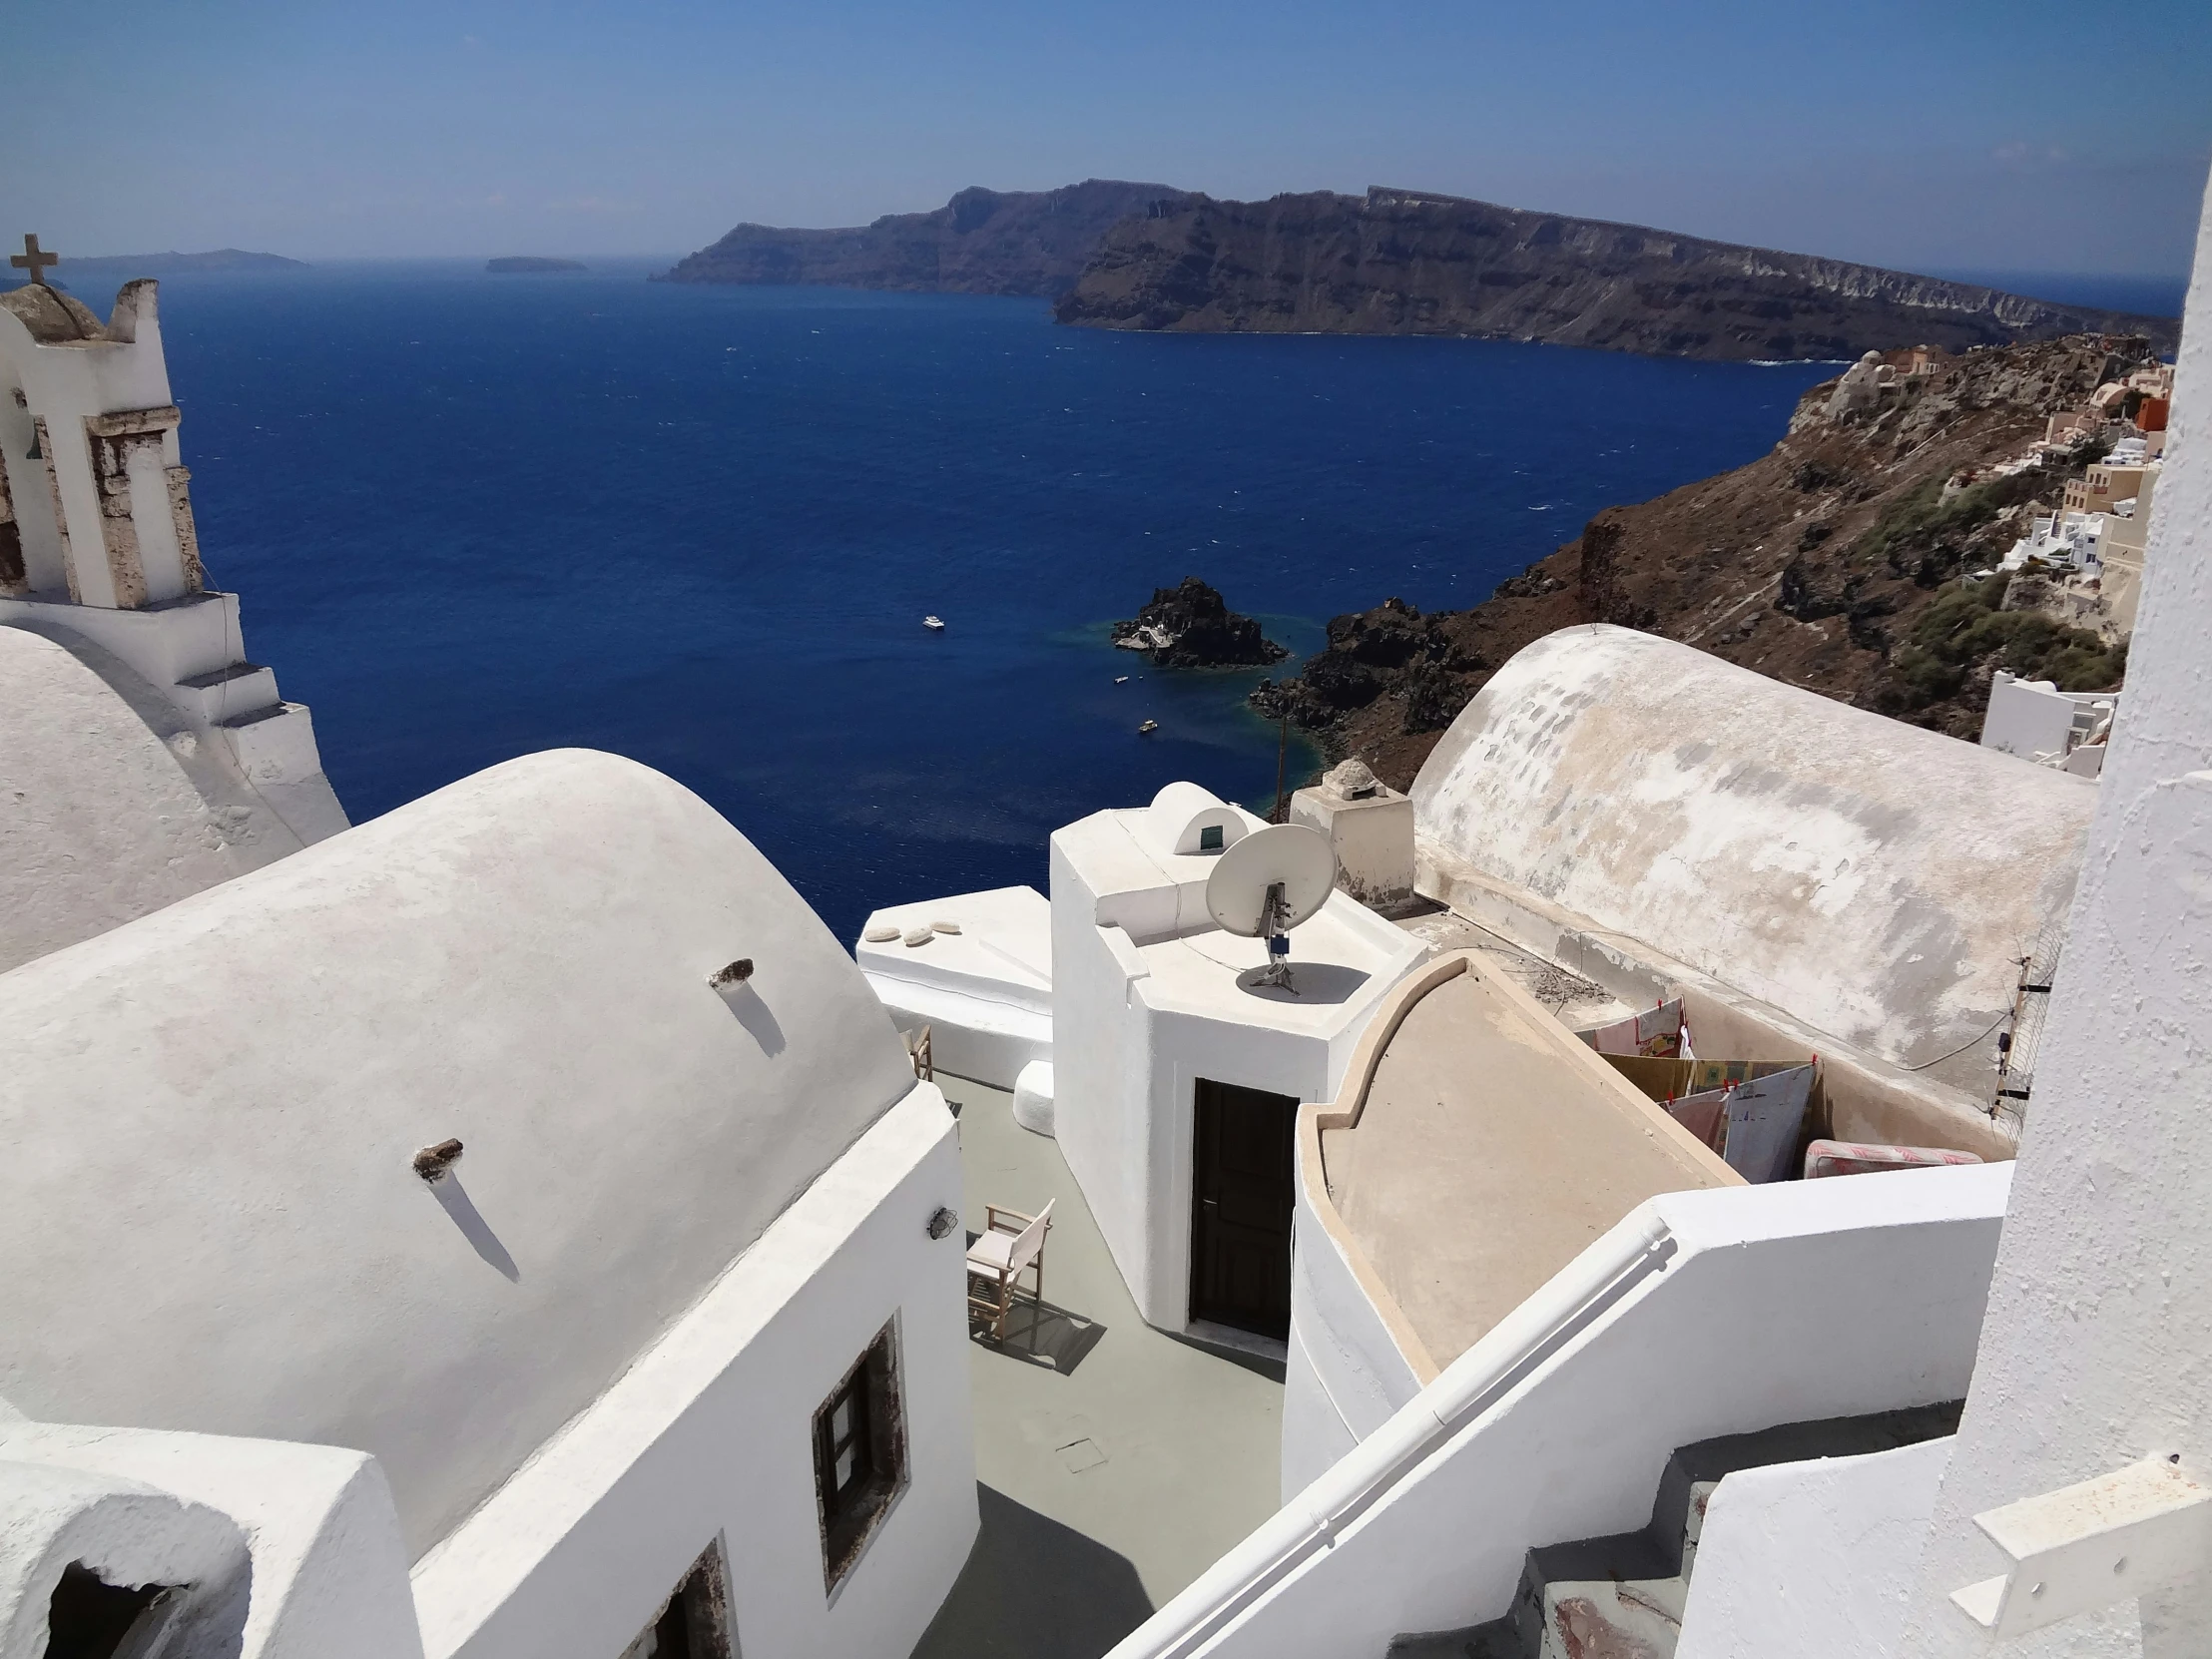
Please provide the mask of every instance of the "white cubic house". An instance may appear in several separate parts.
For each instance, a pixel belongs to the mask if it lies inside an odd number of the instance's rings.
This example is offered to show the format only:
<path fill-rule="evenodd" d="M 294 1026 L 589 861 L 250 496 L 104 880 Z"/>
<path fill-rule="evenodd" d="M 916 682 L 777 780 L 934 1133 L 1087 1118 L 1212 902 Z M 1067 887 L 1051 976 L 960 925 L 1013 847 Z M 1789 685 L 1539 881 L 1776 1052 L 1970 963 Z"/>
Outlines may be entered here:
<path fill-rule="evenodd" d="M 1210 918 L 1205 888 L 1218 856 L 1262 822 L 1190 783 L 1169 784 L 1147 808 L 1102 811 L 1054 832 L 1050 847 L 1056 1138 L 1145 1321 L 1166 1330 L 1229 1333 L 1280 1343 L 1289 1332 L 1294 1123 L 1300 1102 L 1333 1098 L 1363 1026 L 1393 984 L 1428 954 L 1428 946 L 1339 891 L 1292 936 L 1292 989 L 1255 983 L 1268 958 L 1266 941 L 1225 932 Z"/>

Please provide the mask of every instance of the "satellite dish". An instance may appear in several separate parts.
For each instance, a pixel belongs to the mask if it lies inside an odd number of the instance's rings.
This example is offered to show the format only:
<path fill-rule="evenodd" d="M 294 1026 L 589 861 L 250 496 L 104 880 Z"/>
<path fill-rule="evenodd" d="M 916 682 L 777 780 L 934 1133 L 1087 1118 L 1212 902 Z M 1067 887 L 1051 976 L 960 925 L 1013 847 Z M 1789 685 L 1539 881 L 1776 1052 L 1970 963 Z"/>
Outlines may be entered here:
<path fill-rule="evenodd" d="M 1327 836 L 1301 825 L 1269 826 L 1242 837 L 1221 854 L 1207 882 L 1207 906 L 1215 922 L 1231 934 L 1267 938 L 1270 964 L 1256 982 L 1291 989 L 1288 932 L 1322 909 L 1334 887 L 1338 863 Z"/>

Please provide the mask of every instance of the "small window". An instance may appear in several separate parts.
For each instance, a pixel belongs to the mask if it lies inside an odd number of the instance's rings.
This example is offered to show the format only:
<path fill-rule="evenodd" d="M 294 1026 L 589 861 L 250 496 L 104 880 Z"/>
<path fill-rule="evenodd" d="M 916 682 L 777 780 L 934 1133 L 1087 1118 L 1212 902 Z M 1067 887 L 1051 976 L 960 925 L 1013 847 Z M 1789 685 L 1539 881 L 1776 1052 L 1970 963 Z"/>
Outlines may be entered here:
<path fill-rule="evenodd" d="M 834 1590 L 905 1483 L 903 1428 L 899 1397 L 894 1323 L 886 1325 L 815 1413 L 814 1448 L 827 1588 Z"/>
<path fill-rule="evenodd" d="M 1199 849 L 1202 852 L 1218 852 L 1224 850 L 1224 827 L 1217 825 L 1200 827 Z"/>
<path fill-rule="evenodd" d="M 731 1638 L 722 1545 L 719 1537 L 708 1546 L 659 1612 L 622 1655 L 620 1659 L 733 1659 L 735 1647 Z"/>

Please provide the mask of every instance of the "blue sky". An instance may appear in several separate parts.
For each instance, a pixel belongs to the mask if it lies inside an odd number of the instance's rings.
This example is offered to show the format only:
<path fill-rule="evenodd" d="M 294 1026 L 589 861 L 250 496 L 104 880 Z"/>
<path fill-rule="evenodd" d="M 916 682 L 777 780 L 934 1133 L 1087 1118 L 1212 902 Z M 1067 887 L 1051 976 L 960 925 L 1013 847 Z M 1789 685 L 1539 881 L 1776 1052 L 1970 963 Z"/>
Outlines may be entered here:
<path fill-rule="evenodd" d="M 386 255 L 683 253 L 738 222 L 835 226 L 937 205 L 958 187 L 1045 188 L 1090 176 L 1147 180 L 1234 197 L 1390 183 L 1913 269 L 2165 275 L 2184 272 L 2212 141 L 2212 4 L 2142 0 L 2116 12 L 2079 3 L 1780 0 L 1773 4 L 1185 3 L 888 5 L 838 0 L 803 4 L 271 4 L 264 0 L 115 0 L 93 9 L 0 0 L 0 226 L 82 255 L 238 246 L 315 258 Z"/>

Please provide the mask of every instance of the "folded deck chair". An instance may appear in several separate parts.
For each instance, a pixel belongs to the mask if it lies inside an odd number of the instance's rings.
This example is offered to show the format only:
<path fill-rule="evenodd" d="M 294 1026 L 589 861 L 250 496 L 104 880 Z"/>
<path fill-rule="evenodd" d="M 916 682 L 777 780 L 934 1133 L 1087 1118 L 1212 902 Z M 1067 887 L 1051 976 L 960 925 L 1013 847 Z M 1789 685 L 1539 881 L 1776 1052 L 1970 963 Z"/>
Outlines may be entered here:
<path fill-rule="evenodd" d="M 1054 1200 L 1034 1217 L 995 1206 L 986 1206 L 987 1227 L 968 1250 L 966 1264 L 969 1277 L 968 1307 L 971 1320 L 987 1320 L 994 1341 L 1003 1341 L 1005 1319 L 1011 1307 L 1017 1279 L 1026 1270 L 1034 1269 L 1033 1304 L 1042 1303 L 1042 1257 Z"/>

